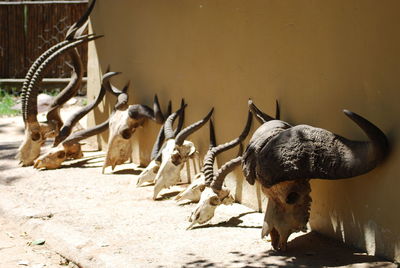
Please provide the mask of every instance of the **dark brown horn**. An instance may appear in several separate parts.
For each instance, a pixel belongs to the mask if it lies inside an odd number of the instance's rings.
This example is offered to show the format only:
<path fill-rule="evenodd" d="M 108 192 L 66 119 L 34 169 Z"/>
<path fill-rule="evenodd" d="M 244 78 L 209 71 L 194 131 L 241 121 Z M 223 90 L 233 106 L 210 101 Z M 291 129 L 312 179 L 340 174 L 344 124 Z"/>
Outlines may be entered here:
<path fill-rule="evenodd" d="M 151 108 L 146 105 L 136 104 L 132 105 L 130 105 L 128 109 L 128 114 L 130 118 L 137 120 L 144 118 L 150 119 L 154 119 L 154 112 Z"/>
<path fill-rule="evenodd" d="M 160 129 L 160 130 L 157 136 L 156 141 L 153 146 L 151 154 L 151 158 L 149 159 L 153 160 L 156 159 L 157 156 L 160 151 L 161 148 L 165 139 L 164 129 L 165 125 L 163 125 Z"/>
<path fill-rule="evenodd" d="M 210 185 L 214 192 L 217 192 L 221 190 L 224 182 L 225 177 L 231 172 L 238 166 L 241 164 L 242 158 L 243 149 L 243 145 L 241 142 L 239 150 L 238 155 L 236 158 L 232 159 L 224 164 L 216 173 L 212 182 L 211 185 Z"/>
<path fill-rule="evenodd" d="M 73 39 L 78 37 L 81 36 L 81 35 L 85 29 L 86 28 L 89 17 L 95 5 L 96 1 L 97 0 L 93 0 L 90 4 L 88 8 L 78 21 L 71 26 L 70 27 L 67 32 L 66 35 L 65 39 Z"/>
<path fill-rule="evenodd" d="M 280 108 L 278 100 L 276 100 L 276 107 L 275 118 L 276 120 L 280 120 Z"/>
<path fill-rule="evenodd" d="M 210 143 L 209 148 L 217 147 L 216 146 L 217 142 L 216 141 L 215 131 L 214 124 L 212 119 L 210 119 L 209 124 L 209 128 L 210 134 L 209 132 L 210 138 Z"/>
<path fill-rule="evenodd" d="M 163 123 L 165 119 L 161 110 L 161 109 L 158 98 L 157 94 L 155 94 L 154 99 L 153 105 L 154 115 L 154 121 L 155 119 L 156 123 L 161 124 Z"/>
<path fill-rule="evenodd" d="M 214 110 L 214 108 L 212 108 L 210 112 L 201 120 L 198 121 L 187 127 L 181 131 L 179 133 L 176 137 L 175 140 L 175 144 L 179 146 L 181 146 L 186 138 L 197 130 L 201 128 L 211 117 Z"/>
<path fill-rule="evenodd" d="M 50 55 L 54 53 L 59 49 L 67 44 L 73 42 L 71 41 L 67 40 L 58 43 L 51 47 L 39 56 L 30 67 L 24 79 L 21 91 L 21 95 L 22 113 L 24 121 L 26 121 L 26 95 L 28 86 L 32 77 L 40 66 Z"/>
<path fill-rule="evenodd" d="M 206 180 L 206 185 L 210 185 L 214 177 L 213 166 L 215 157 L 219 154 L 234 147 L 243 141 L 247 136 L 250 130 L 252 121 L 252 113 L 248 111 L 248 115 L 245 127 L 239 137 L 233 140 L 217 146 L 209 149 L 204 159 L 203 170 Z"/>
<path fill-rule="evenodd" d="M 387 139 L 385 135 L 380 129 L 364 118 L 350 111 L 344 110 L 344 113 L 358 125 L 366 134 L 371 140 L 367 142 L 355 141 L 350 140 L 326 130 L 305 125 L 301 125 L 290 128 L 273 137 L 259 152 L 257 173 L 261 179 L 261 182 L 264 186 L 269 187 L 284 180 L 307 179 L 317 178 L 326 179 L 338 179 L 349 178 L 364 174 L 376 167 L 388 154 L 389 148 Z"/>
<path fill-rule="evenodd" d="M 173 124 L 176 118 L 183 112 L 187 105 L 185 104 L 179 108 L 179 110 L 173 113 L 169 116 L 165 122 L 164 127 L 165 140 L 167 140 L 175 137 L 175 134 L 173 130 Z"/>
<path fill-rule="evenodd" d="M 166 118 L 170 115 L 172 114 L 172 104 L 171 99 L 168 104 L 167 111 L 167 113 L 165 117 Z"/>
<path fill-rule="evenodd" d="M 106 120 L 106 121 L 102 123 L 91 128 L 75 132 L 62 142 L 63 145 L 70 145 L 78 142 L 82 140 L 101 133 L 105 131 L 109 128 L 109 120 Z"/>
<path fill-rule="evenodd" d="M 56 51 L 45 60 L 36 71 L 32 77 L 26 90 L 26 95 L 25 93 L 26 99 L 25 104 L 26 110 L 25 117 L 27 122 L 31 122 L 32 123 L 37 122 L 37 93 L 38 95 L 37 88 L 37 84 L 41 81 L 41 77 L 45 69 L 56 57 L 64 52 L 69 49 L 72 49 L 77 46 L 85 42 L 97 39 L 102 36 L 93 37 L 82 39 L 69 43 Z"/>
<path fill-rule="evenodd" d="M 262 124 L 271 120 L 275 120 L 276 119 L 263 112 L 255 105 L 251 99 L 249 99 L 248 104 L 250 110 L 255 116 L 258 121 Z M 278 116 L 279 114 L 279 107 L 278 109 Z"/>
<path fill-rule="evenodd" d="M 174 132 L 174 136 L 175 138 L 182 129 L 184 123 L 185 113 L 185 109 L 182 107 L 186 107 L 186 105 L 184 100 L 182 97 L 181 102 L 181 110 L 179 114 L 179 118 L 177 127 Z"/>
<path fill-rule="evenodd" d="M 112 77 L 118 74 L 117 72 L 108 72 L 103 76 L 102 81 L 102 85 L 100 89 L 99 93 L 95 100 L 90 104 L 80 109 L 68 118 L 64 123 L 60 131 L 59 135 L 55 138 L 54 145 L 55 146 L 56 146 L 70 135 L 73 127 L 75 126 L 77 122 L 93 109 L 98 106 L 98 105 L 103 99 L 105 95 L 106 90 L 104 86 L 104 82 L 105 83 Z"/>

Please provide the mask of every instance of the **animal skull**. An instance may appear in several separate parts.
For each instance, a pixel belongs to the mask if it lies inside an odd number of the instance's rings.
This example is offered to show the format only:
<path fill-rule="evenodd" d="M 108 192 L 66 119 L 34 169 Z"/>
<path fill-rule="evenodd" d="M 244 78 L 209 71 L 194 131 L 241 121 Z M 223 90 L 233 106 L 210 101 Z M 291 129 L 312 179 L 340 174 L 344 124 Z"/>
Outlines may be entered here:
<path fill-rule="evenodd" d="M 214 216 L 215 210 L 220 204 L 229 205 L 234 203 L 234 197 L 230 193 L 229 189 L 224 188 L 216 194 L 210 187 L 206 187 L 204 191 L 202 192 L 200 200 L 194 210 L 191 214 L 189 218 L 189 222 L 192 222 L 187 229 L 191 229 L 195 224 L 203 224 L 209 221 Z"/>
<path fill-rule="evenodd" d="M 55 169 L 60 167 L 62 162 L 68 159 L 78 159 L 84 157 L 82 152 L 80 143 L 74 143 L 76 144 L 64 145 L 61 144 L 56 147 L 51 148 L 48 152 L 37 159 L 34 164 L 34 168 L 41 169 Z"/>
<path fill-rule="evenodd" d="M 155 178 L 155 184 L 153 198 L 155 200 L 161 190 L 177 184 L 180 180 L 180 173 L 183 167 L 185 162 L 190 158 L 194 157 L 196 151 L 195 147 L 193 143 L 185 140 L 182 145 L 176 145 L 174 139 L 168 140 L 164 149 L 162 152 L 162 161 L 159 169 L 157 174 Z"/>
<path fill-rule="evenodd" d="M 370 140 L 365 142 L 349 140 L 327 130 L 306 125 L 292 126 L 282 120 L 263 120 L 264 116 L 256 111 L 259 109 L 252 109 L 253 104 L 250 100 L 249 105 L 251 110 L 264 122 L 254 133 L 243 156 L 243 171 L 247 181 L 252 185 L 257 179 L 261 184 L 264 192 L 268 198 L 268 203 L 262 232 L 262 236 L 270 234 L 273 248 L 277 250 L 287 250 L 287 238 L 291 233 L 304 230 L 309 218 L 309 212 L 311 201 L 309 180 L 314 178 L 327 179 L 340 179 L 349 178 L 363 174 L 375 168 L 388 154 L 388 142 L 386 136 L 380 129 L 364 118 L 352 112 L 344 110 L 345 114 L 365 132 Z"/>
<path fill-rule="evenodd" d="M 137 180 L 136 186 L 139 187 L 143 185 L 145 183 L 154 183 L 157 173 L 160 167 L 160 162 L 156 161 L 157 160 L 152 160 L 149 164 L 141 173 L 138 177 Z"/>
<path fill-rule="evenodd" d="M 206 188 L 205 179 L 204 173 L 200 172 L 195 175 L 195 179 L 194 180 L 187 188 L 177 195 L 175 199 L 178 203 L 180 205 L 182 205 L 191 202 L 199 202 L 202 193 L 205 189 Z"/>

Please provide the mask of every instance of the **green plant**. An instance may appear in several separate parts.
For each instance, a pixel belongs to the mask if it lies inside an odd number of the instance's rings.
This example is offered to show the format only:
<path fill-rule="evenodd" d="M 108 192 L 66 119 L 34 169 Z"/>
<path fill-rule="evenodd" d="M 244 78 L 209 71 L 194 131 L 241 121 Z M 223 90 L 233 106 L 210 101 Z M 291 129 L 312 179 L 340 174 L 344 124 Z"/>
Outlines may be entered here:
<path fill-rule="evenodd" d="M 11 94 L 6 91 L 2 89 L 0 89 L 0 116 L 5 115 L 16 115 L 20 114 L 20 111 L 18 110 L 13 110 L 12 107 L 16 104 L 17 98 L 11 92 Z"/>

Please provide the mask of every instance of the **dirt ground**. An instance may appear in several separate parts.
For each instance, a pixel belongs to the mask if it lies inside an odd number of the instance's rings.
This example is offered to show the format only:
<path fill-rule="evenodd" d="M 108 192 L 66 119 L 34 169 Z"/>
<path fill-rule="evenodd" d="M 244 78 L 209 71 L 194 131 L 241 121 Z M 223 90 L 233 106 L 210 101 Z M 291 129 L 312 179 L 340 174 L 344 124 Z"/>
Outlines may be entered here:
<path fill-rule="evenodd" d="M 210 223 L 187 231 L 187 218 L 195 205 L 177 206 L 172 198 L 183 186 L 175 187 L 164 193 L 164 198 L 160 201 L 152 201 L 152 187 L 137 188 L 129 184 L 136 181 L 136 176 L 140 170 L 132 164 L 125 164 L 118 167 L 113 173 L 108 169 L 105 175 L 101 174 L 101 168 L 104 157 L 103 152 L 85 152 L 85 158 L 67 162 L 59 170 L 39 171 L 29 167 L 19 167 L 14 157 L 22 138 L 23 131 L 22 118 L 0 118 L 0 267 L 65 267 L 65 265 L 83 267 L 343 267 L 397 267 L 396 264 L 368 255 L 359 250 L 350 248 L 312 232 L 298 234 L 292 237 L 288 245 L 288 251 L 284 253 L 273 251 L 268 240 L 260 239 L 263 215 L 239 204 L 217 207 L 216 215 Z M 34 245 L 30 242 L 45 240 L 45 245 Z"/>

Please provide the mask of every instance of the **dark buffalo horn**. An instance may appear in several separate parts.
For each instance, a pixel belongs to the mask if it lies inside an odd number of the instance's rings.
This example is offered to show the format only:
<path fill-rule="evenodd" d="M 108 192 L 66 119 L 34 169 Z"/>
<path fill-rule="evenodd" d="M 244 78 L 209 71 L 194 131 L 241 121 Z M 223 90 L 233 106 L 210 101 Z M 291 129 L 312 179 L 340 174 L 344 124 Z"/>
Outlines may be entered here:
<path fill-rule="evenodd" d="M 165 125 L 163 125 L 160 129 L 160 130 L 157 136 L 156 141 L 153 146 L 150 159 L 153 160 L 155 160 L 162 146 L 165 139 L 164 129 Z"/>
<path fill-rule="evenodd" d="M 90 4 L 88 8 L 78 21 L 71 26 L 67 31 L 65 39 L 73 39 L 80 36 L 86 27 L 88 22 L 88 19 L 95 5 L 96 1 L 97 0 L 93 0 Z"/>
<path fill-rule="evenodd" d="M 177 127 L 174 132 L 174 136 L 175 138 L 182 129 L 184 123 L 185 113 L 185 109 L 186 105 L 184 100 L 182 97 L 181 104 L 181 110 L 179 114 L 179 118 Z"/>
<path fill-rule="evenodd" d="M 326 130 L 305 125 L 299 125 L 283 131 L 276 135 L 267 142 L 259 152 L 257 160 L 257 173 L 261 180 L 260 181 L 265 187 L 269 187 L 282 181 L 289 180 L 318 178 L 323 179 L 340 179 L 349 178 L 364 174 L 376 167 L 387 155 L 389 150 L 388 142 L 386 136 L 380 129 L 364 118 L 350 111 L 344 110 L 344 113 L 358 125 L 366 134 L 371 141 L 352 141 Z"/>
<path fill-rule="evenodd" d="M 203 119 L 196 122 L 182 130 L 176 137 L 175 140 L 176 145 L 181 146 L 186 138 L 197 130 L 201 128 L 211 117 L 214 110 L 214 108 L 211 109 L 211 110 Z"/>
<path fill-rule="evenodd" d="M 238 155 L 236 158 L 232 159 L 224 164 L 216 173 L 211 185 L 210 185 L 214 192 L 217 192 L 221 190 L 224 182 L 225 177 L 231 172 L 238 166 L 241 164 L 242 158 L 243 149 L 243 145 L 241 142 L 239 150 Z"/>
<path fill-rule="evenodd" d="M 153 104 L 154 115 L 154 119 L 158 124 L 162 124 L 164 121 L 165 120 L 162 112 L 161 109 L 158 98 L 157 94 L 155 94 Z"/>
<path fill-rule="evenodd" d="M 255 105 L 251 99 L 249 99 L 248 104 L 250 110 L 255 116 L 258 121 L 262 124 L 271 120 L 274 120 L 274 118 L 263 112 Z"/>

